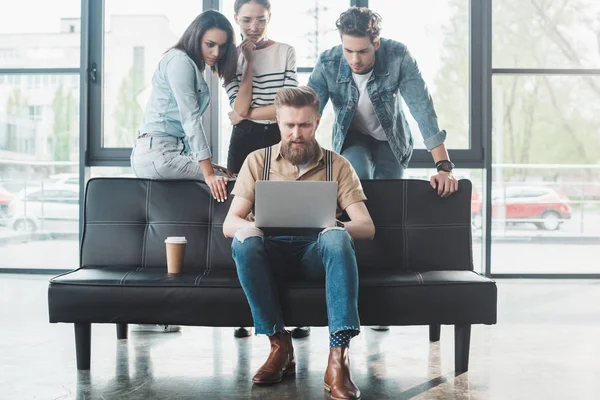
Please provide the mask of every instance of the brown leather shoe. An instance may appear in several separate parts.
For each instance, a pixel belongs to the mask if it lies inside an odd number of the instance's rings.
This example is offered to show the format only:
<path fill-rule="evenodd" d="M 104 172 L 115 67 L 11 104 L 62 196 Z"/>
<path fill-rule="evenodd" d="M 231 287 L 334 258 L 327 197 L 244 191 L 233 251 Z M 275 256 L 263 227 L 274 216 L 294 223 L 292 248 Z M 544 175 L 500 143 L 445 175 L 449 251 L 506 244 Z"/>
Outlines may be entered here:
<path fill-rule="evenodd" d="M 280 333 L 269 337 L 271 344 L 271 352 L 266 362 L 261 366 L 252 379 L 252 382 L 258 384 L 272 384 L 281 382 L 284 376 L 295 374 L 295 361 L 291 335 L 287 330 L 286 333 Z"/>
<path fill-rule="evenodd" d="M 328 364 L 324 379 L 325 390 L 330 391 L 331 398 L 337 400 L 357 400 L 361 398 L 361 392 L 351 379 L 349 359 L 348 352 L 348 348 L 338 347 L 334 347 L 330 349 Z"/>

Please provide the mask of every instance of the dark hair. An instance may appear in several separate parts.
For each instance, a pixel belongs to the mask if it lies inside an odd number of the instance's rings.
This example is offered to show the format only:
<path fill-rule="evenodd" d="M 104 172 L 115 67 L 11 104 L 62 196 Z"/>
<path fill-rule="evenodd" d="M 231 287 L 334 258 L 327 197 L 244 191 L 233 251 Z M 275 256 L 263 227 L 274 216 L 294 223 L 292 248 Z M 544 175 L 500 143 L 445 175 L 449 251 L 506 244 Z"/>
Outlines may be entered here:
<path fill-rule="evenodd" d="M 182 50 L 192 59 L 202 73 L 206 65 L 202 53 L 202 41 L 205 34 L 209 29 L 216 28 L 227 32 L 227 44 L 225 53 L 219 60 L 216 66 L 211 66 L 212 73 L 217 72 L 219 77 L 223 78 L 226 84 L 232 81 L 235 76 L 237 67 L 237 54 L 234 31 L 231 24 L 224 15 L 217 11 L 213 10 L 207 10 L 197 16 L 185 31 L 177 43 L 171 48 Z"/>
<path fill-rule="evenodd" d="M 307 86 L 299 86 L 297 87 L 290 87 L 279 90 L 276 95 L 275 102 L 276 109 L 286 106 L 296 108 L 300 108 L 308 106 L 314 109 L 317 115 L 320 113 L 320 102 L 318 96 L 314 90 Z"/>
<path fill-rule="evenodd" d="M 357 7 L 355 6 L 342 13 L 336 22 L 336 26 L 340 34 L 340 36 L 345 34 L 350 36 L 369 37 L 372 43 L 380 36 L 382 18 L 380 15 L 365 7 Z"/>
<path fill-rule="evenodd" d="M 236 0 L 234 4 L 234 10 L 235 14 L 238 14 L 241 7 L 245 4 L 252 2 L 254 2 L 262 6 L 270 12 L 271 10 L 271 4 L 269 0 Z"/>

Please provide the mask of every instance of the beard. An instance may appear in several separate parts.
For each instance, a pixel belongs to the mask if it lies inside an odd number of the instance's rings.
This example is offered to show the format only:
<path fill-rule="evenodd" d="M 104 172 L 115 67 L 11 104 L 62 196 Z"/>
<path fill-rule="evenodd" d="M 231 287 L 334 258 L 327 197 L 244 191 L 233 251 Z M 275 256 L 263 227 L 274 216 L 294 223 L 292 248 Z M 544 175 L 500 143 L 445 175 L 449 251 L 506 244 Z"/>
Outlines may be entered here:
<path fill-rule="evenodd" d="M 282 156 L 296 166 L 305 165 L 316 160 L 319 155 L 319 145 L 314 137 L 308 140 L 296 141 L 296 143 L 302 143 L 302 146 L 298 147 L 294 147 L 294 142 L 291 140 L 283 142 L 280 150 Z"/>

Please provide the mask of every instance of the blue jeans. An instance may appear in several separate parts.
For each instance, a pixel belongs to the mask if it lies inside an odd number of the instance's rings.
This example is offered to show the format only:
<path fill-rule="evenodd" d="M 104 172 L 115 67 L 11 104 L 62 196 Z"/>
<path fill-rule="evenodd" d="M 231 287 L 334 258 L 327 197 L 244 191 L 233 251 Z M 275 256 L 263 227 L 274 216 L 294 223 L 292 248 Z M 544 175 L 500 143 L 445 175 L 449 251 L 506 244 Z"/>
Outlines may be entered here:
<path fill-rule="evenodd" d="M 133 150 L 130 159 L 133 172 L 137 177 L 151 179 L 199 179 L 204 180 L 199 163 L 187 155 L 189 151 L 189 145 L 186 139 L 178 138 L 170 135 L 162 134 L 154 134 L 151 136 L 141 137 L 137 139 Z"/>
<path fill-rule="evenodd" d="M 354 131 L 349 131 L 345 139 L 341 153 L 352 165 L 360 179 L 401 179 L 403 175 L 404 169 L 393 153 L 387 141 L 380 141 L 369 135 Z"/>
<path fill-rule="evenodd" d="M 236 264 L 238 276 L 249 303 L 254 322 L 256 334 L 264 334 L 271 336 L 284 330 L 285 325 L 280 304 L 277 281 L 289 278 L 294 278 L 325 283 L 329 332 L 333 334 L 343 330 L 360 330 L 358 310 L 358 273 L 353 240 L 345 229 L 333 229 L 315 236 L 305 237 L 289 236 L 263 237 L 250 237 L 241 241 L 234 237 L 232 245 L 232 254 Z"/>

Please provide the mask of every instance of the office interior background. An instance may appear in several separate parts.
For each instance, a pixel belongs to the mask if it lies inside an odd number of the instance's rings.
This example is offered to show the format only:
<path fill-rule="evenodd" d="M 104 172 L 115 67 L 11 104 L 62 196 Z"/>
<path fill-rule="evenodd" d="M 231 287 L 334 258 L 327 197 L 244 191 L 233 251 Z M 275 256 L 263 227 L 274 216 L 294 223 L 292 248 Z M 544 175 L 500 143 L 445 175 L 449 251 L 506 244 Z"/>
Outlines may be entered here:
<path fill-rule="evenodd" d="M 433 98 L 441 128 L 448 130 L 447 143 L 458 176 L 472 180 L 472 243 L 475 271 L 500 281 L 500 307 L 520 308 L 543 297 L 546 305 L 518 317 L 540 319 L 553 329 L 553 311 L 562 315 L 569 306 L 577 310 L 566 321 L 590 328 L 584 336 L 600 330 L 597 307 L 579 306 L 588 290 L 598 296 L 600 237 L 600 2 L 593 0 L 319 0 L 293 1 L 273 0 L 269 37 L 295 46 L 300 84 L 305 84 L 320 53 L 341 42 L 334 23 L 340 13 L 352 5 L 368 6 L 383 17 L 382 36 L 405 43 L 418 63 Z M 5 290 L 15 281 L 31 282 L 43 289 L 43 280 L 54 274 L 78 268 L 82 210 L 81 203 L 86 180 L 93 177 L 116 176 L 132 177 L 129 157 L 149 91 L 151 76 L 164 50 L 173 45 L 194 17 L 204 9 L 219 9 L 233 21 L 233 0 L 53 0 L 4 1 L 0 15 L 0 270 Z M 231 128 L 227 113 L 231 109 L 220 82 L 207 73 L 212 101 L 203 121 L 218 163 L 225 164 Z M 417 125 L 407 112 L 417 148 L 405 178 L 428 179 L 435 171 L 431 157 L 424 148 Z M 332 107 L 327 105 L 317 135 L 321 146 L 331 147 Z M 540 362 L 565 363 L 572 367 L 567 349 L 546 348 L 569 361 L 540 357 Z M 493 368 L 518 368 L 518 358 Z M 4 292 L 3 308 L 19 301 Z M 473 398 L 490 398 L 475 387 L 471 387 Z M 598 382 L 569 380 L 598 389 Z M 585 390 L 578 399 L 600 393 Z M 593 342 L 591 353 L 600 356 L 598 345 Z M 536 380 L 535 371 L 520 371 Z M 43 326 L 45 315 L 40 311 L 38 323 Z M 569 332 L 563 324 L 559 332 Z M 427 391 L 412 393 L 427 396 Z"/>

